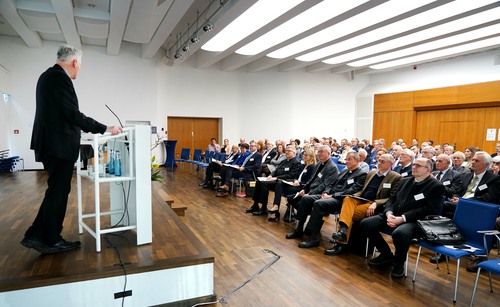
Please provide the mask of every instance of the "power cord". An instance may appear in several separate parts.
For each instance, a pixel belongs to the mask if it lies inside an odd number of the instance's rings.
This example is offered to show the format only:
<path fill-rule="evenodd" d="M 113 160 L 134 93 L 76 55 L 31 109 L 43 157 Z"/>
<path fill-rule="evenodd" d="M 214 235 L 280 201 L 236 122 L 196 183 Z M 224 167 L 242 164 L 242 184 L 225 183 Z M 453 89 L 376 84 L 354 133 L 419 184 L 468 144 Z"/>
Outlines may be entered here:
<path fill-rule="evenodd" d="M 122 267 L 124 274 L 124 283 L 123 292 L 127 291 L 126 290 L 127 284 L 127 274 L 125 266 L 125 264 L 122 260 L 121 256 L 118 249 L 109 239 L 108 233 L 107 235 L 106 233 L 105 238 L 106 240 L 110 246 L 114 249 L 119 261 L 119 265 Z M 124 302 L 125 296 L 123 296 L 122 299 L 122 307 L 124 306 Z"/>
<path fill-rule="evenodd" d="M 232 295 L 247 284 L 253 280 L 259 275 L 265 271 L 269 268 L 281 258 L 281 256 L 277 254 L 273 251 L 268 249 L 263 249 L 262 251 L 266 253 L 270 253 L 273 254 L 274 258 L 267 264 L 263 267 L 256 273 L 247 280 L 240 285 L 229 293 L 219 298 L 215 301 L 211 302 L 200 303 L 193 305 L 191 307 L 206 305 L 219 303 L 223 304 L 227 304 L 227 298 Z"/>

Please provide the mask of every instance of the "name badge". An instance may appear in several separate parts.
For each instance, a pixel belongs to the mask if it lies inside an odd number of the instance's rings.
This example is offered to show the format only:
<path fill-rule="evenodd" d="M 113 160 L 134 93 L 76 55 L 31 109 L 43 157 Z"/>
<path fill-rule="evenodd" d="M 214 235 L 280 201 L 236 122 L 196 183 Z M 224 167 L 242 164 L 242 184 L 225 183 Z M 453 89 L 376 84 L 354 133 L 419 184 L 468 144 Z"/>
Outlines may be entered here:
<path fill-rule="evenodd" d="M 322 178 L 323 174 L 322 176 L 322 173 L 319 173 L 318 176 L 318 178 Z"/>
<path fill-rule="evenodd" d="M 248 161 L 254 161 L 254 158 L 252 158 Z"/>
<path fill-rule="evenodd" d="M 289 171 L 289 167 L 288 167 L 283 170 L 285 171 Z"/>
<path fill-rule="evenodd" d="M 451 184 L 452 183 L 448 180 L 446 181 L 444 181 L 443 184 L 445 186 L 447 186 Z"/>
<path fill-rule="evenodd" d="M 391 183 L 384 183 L 383 186 L 383 188 L 391 188 Z"/>
<path fill-rule="evenodd" d="M 408 172 L 405 172 L 400 175 L 403 177 L 404 177 L 408 176 Z"/>
<path fill-rule="evenodd" d="M 414 195 L 415 200 L 417 201 L 425 198 L 423 194 L 424 193 L 419 193 L 421 194 Z"/>
<path fill-rule="evenodd" d="M 488 188 L 488 186 L 486 184 L 482 184 L 484 185 L 478 186 L 478 189 L 481 191 Z"/>
<path fill-rule="evenodd" d="M 354 179 L 349 179 L 348 181 L 347 179 L 347 184 L 349 184 L 349 185 L 353 183 L 354 183 Z"/>

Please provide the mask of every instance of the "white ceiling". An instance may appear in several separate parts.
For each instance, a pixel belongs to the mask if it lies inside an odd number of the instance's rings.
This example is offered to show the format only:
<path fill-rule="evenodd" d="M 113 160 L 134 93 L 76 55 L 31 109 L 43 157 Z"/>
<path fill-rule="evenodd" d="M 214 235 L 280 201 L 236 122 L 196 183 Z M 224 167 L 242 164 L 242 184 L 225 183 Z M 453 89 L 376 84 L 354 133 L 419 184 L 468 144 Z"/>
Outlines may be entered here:
<path fill-rule="evenodd" d="M 256 72 L 271 68 L 283 71 L 301 70 L 311 72 L 328 70 L 332 73 L 354 72 L 360 74 L 381 71 L 372 69 L 367 65 L 352 67 L 346 63 L 411 47 L 425 46 L 423 44 L 492 26 L 495 32 L 484 38 L 493 39 L 493 44 L 468 51 L 444 56 L 437 53 L 435 58 L 406 63 L 399 66 L 411 66 L 500 48 L 500 30 L 496 31 L 500 24 L 500 0 L 471 10 L 466 10 L 451 17 L 415 27 L 403 29 L 399 32 L 374 40 L 376 30 L 395 25 L 399 21 L 426 14 L 431 17 L 438 9 L 442 10 L 458 3 L 475 2 L 484 0 L 410 0 L 390 0 L 406 4 L 417 3 L 411 11 L 394 13 L 383 8 L 390 2 L 386 0 L 359 1 L 360 5 L 343 13 L 332 10 L 331 18 L 314 27 L 276 44 L 255 55 L 240 55 L 235 51 L 322 1 L 318 0 L 306 0 L 237 42 L 224 51 L 214 52 L 202 50 L 202 46 L 259 0 L 0 0 L 0 35 L 19 36 L 30 48 L 40 48 L 45 40 L 63 42 L 79 48 L 83 45 L 104 46 L 110 56 L 120 54 L 121 42 L 125 41 L 141 45 L 141 58 L 153 58 L 161 48 L 168 54 L 164 59 L 168 65 L 178 65 L 189 58 L 199 68 L 217 67 L 225 71 L 229 71 L 243 68 L 250 72 Z M 372 16 L 378 14 L 378 22 L 360 28 L 342 29 L 344 34 L 307 50 L 280 59 L 265 56 L 270 53 L 327 28 L 363 16 Z M 453 23 L 458 30 L 434 36 L 430 35 L 402 45 L 392 44 L 390 49 L 335 64 L 325 64 L 324 60 L 382 43 L 394 42 L 402 36 L 433 31 L 434 27 Z M 350 45 L 349 49 L 335 48 L 329 54 L 310 61 L 301 61 L 296 58 L 332 45 L 339 46 L 353 40 L 358 40 L 357 45 Z M 499 17 L 483 23 L 469 25 L 468 16 L 493 12 Z M 435 51 L 466 44 L 483 38 L 474 38 L 467 41 L 431 49 Z M 214 24 L 213 30 L 207 33 L 201 29 L 208 20 Z M 191 35 L 198 29 L 200 41 L 194 44 L 190 42 Z M 189 50 L 183 53 L 182 46 L 189 44 Z M 415 54 L 425 53 L 432 50 L 420 51 Z M 173 57 L 178 52 L 179 58 Z"/>

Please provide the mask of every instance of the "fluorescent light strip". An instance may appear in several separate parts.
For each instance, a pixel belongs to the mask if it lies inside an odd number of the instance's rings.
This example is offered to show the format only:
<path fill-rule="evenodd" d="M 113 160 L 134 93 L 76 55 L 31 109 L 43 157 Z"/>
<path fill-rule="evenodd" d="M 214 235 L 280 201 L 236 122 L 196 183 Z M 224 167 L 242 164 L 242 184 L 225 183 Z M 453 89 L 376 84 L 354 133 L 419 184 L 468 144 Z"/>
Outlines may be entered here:
<path fill-rule="evenodd" d="M 367 66 L 371 64 L 384 62 L 392 59 L 399 58 L 427 51 L 441 48 L 466 42 L 500 33 L 500 24 L 496 24 L 491 26 L 475 30 L 450 37 L 431 42 L 385 54 L 356 62 L 346 64 L 349 66 L 356 67 Z"/>
<path fill-rule="evenodd" d="M 244 55 L 255 55 L 267 49 L 308 30 L 347 11 L 359 5 L 368 1 L 369 0 L 353 0 L 347 1 L 325 0 L 298 15 L 272 30 L 239 49 L 234 52 Z"/>
<path fill-rule="evenodd" d="M 397 1 L 389 1 L 343 21 L 316 33 L 293 43 L 268 54 L 266 56 L 273 58 L 286 58 L 309 49 L 336 39 L 387 19 L 387 12 L 391 12 L 391 15 L 396 16 L 434 1 L 432 0 L 404 1 L 401 0 Z"/>
<path fill-rule="evenodd" d="M 438 58 L 444 57 L 465 52 L 467 52 L 497 45 L 500 46 L 500 37 L 496 37 L 488 39 L 481 41 L 463 45 L 441 50 L 419 55 L 396 60 L 371 66 L 369 67 L 376 70 L 383 69 L 412 64 L 433 59 Z"/>
<path fill-rule="evenodd" d="M 500 7 L 457 20 L 431 28 L 401 37 L 382 43 L 361 49 L 335 57 L 323 61 L 323 63 L 330 64 L 336 64 L 343 63 L 378 53 L 397 48 L 435 37 L 448 34 L 456 31 L 465 30 L 472 27 L 483 24 L 487 22 L 499 19 L 500 13 Z M 375 63 L 370 61 L 369 59 L 359 61 L 363 63 L 359 66 L 363 66 Z M 368 63 L 363 62 L 367 61 Z"/>
<path fill-rule="evenodd" d="M 260 0 L 237 18 L 205 44 L 201 48 L 204 50 L 215 52 L 220 52 L 227 49 L 278 17 L 305 0 Z"/>
<path fill-rule="evenodd" d="M 421 13 L 363 34 L 330 46 L 316 50 L 295 58 L 300 61 L 314 61 L 340 52 L 344 50 L 349 50 L 353 48 L 410 30 L 428 24 L 480 7 L 487 5 L 498 0 L 479 0 L 475 1 L 455 1 Z M 342 58 L 337 60 L 334 58 L 328 59 L 328 64 L 335 64 L 356 59 L 356 57 L 346 59 Z M 472 26 L 467 24 L 455 25 L 462 28 Z M 385 19 L 389 18 L 394 15 L 392 13 L 384 12 L 387 15 Z M 366 54 L 377 53 L 373 51 Z M 339 57 L 344 57 L 344 54 Z M 438 36 L 436 34 L 431 36 Z"/>

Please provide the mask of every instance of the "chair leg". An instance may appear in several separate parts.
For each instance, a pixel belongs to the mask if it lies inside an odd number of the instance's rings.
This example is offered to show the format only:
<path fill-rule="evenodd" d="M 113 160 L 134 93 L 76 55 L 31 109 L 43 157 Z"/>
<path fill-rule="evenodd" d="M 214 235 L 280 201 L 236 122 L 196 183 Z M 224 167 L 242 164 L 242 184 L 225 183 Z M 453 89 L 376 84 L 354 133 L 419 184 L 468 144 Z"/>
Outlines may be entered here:
<path fill-rule="evenodd" d="M 459 278 L 460 260 L 460 258 L 457 258 L 456 276 L 455 284 L 454 297 L 453 302 L 456 303 L 457 297 L 458 284 Z"/>
<path fill-rule="evenodd" d="M 408 267 L 409 263 L 408 265 L 409 256 L 409 252 L 407 252 L 405 266 L 405 277 L 409 276 L 408 275 Z"/>
<path fill-rule="evenodd" d="M 473 305 L 474 300 L 477 288 L 478 282 L 480 276 L 481 268 L 478 268 L 477 274 L 474 286 L 472 295 L 470 305 L 470 307 L 474 306 Z"/>
<path fill-rule="evenodd" d="M 416 281 L 416 277 L 419 261 L 420 256 L 422 247 L 420 245 L 419 248 L 418 252 L 415 266 L 414 275 L 412 281 L 414 282 Z"/>
<path fill-rule="evenodd" d="M 490 292 L 493 293 L 492 282 L 492 274 L 491 272 L 487 272 L 489 273 L 489 278 Z M 478 273 L 480 269 L 481 268 L 478 268 Z"/>
<path fill-rule="evenodd" d="M 368 256 L 369 242 L 369 238 L 367 237 L 366 243 L 365 254 L 365 258 L 369 257 Z"/>

